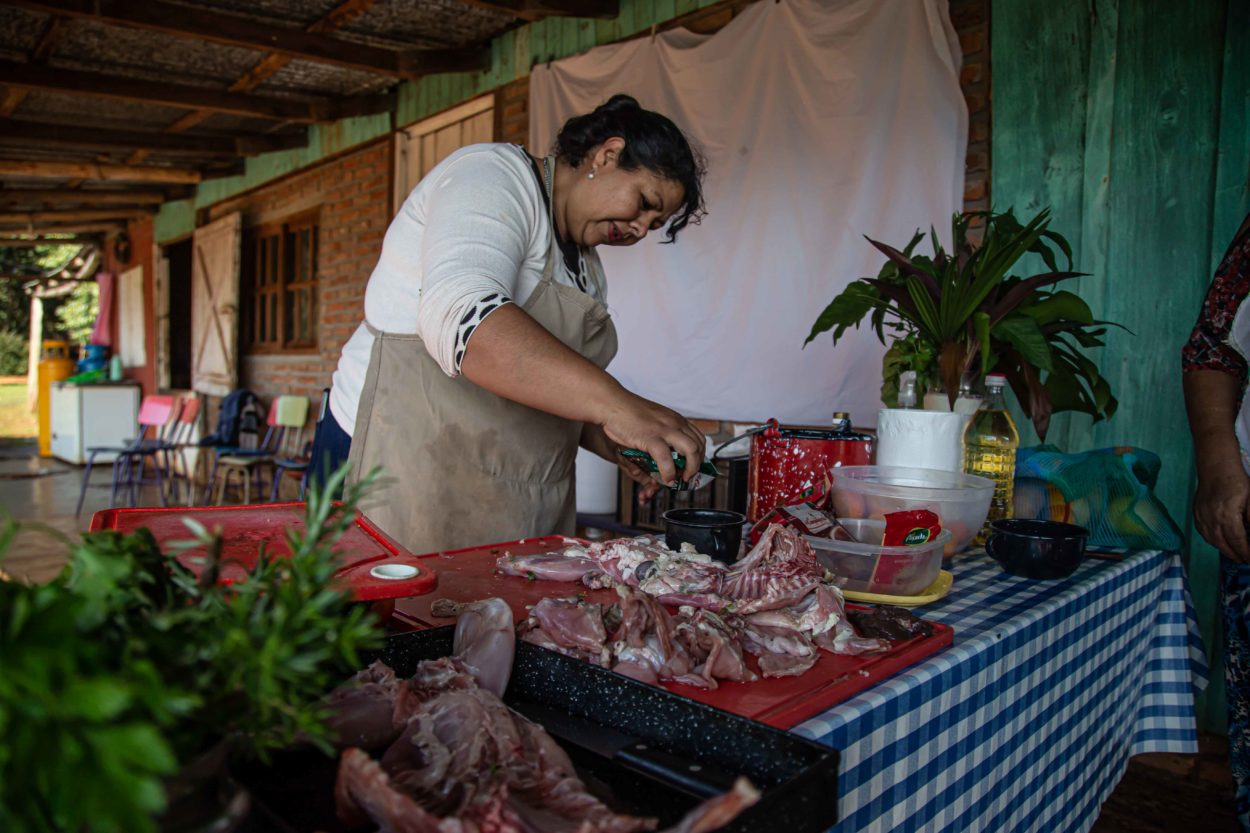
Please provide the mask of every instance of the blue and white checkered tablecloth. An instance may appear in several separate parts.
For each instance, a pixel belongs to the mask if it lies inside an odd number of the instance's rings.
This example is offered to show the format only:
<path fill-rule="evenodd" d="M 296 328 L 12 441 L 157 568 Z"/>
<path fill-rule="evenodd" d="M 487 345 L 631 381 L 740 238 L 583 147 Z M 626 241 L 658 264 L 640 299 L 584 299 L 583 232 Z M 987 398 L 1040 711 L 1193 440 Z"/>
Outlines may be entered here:
<path fill-rule="evenodd" d="M 1118 562 L 1087 559 L 1070 579 L 1041 582 L 1010 577 L 983 553 L 959 555 L 950 569 L 956 581 L 948 597 L 919 611 L 927 618 L 953 627 L 954 646 L 796 727 L 793 731 L 842 751 L 837 831 L 959 831 L 1043 831 L 1057 833 L 1089 830 L 1132 755 L 1145 752 L 1197 752 L 1195 693 L 1208 679 L 1206 660 L 1180 557 L 1171 553 L 1137 552 Z"/>

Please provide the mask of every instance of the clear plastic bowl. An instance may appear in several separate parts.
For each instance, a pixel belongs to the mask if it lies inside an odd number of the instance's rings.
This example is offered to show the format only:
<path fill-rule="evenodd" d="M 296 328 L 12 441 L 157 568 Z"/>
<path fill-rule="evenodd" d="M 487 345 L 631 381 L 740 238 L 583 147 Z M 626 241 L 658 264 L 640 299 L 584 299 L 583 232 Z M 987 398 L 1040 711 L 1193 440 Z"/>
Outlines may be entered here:
<path fill-rule="evenodd" d="M 884 546 L 880 544 L 885 528 L 885 521 L 840 517 L 840 522 L 859 543 L 848 541 L 805 536 L 822 565 L 836 575 L 847 579 L 843 589 L 876 594 L 899 596 L 917 595 L 936 580 L 940 572 L 944 549 L 953 536 L 944 528 L 933 541 L 913 546 Z"/>
<path fill-rule="evenodd" d="M 943 528 L 953 533 L 945 552 L 947 557 L 965 549 L 985 522 L 994 489 L 994 482 L 988 478 L 947 471 L 902 467 L 850 466 L 831 469 L 834 508 L 839 518 L 865 518 L 882 519 L 886 513 L 904 510 L 927 509 L 937 514 Z"/>

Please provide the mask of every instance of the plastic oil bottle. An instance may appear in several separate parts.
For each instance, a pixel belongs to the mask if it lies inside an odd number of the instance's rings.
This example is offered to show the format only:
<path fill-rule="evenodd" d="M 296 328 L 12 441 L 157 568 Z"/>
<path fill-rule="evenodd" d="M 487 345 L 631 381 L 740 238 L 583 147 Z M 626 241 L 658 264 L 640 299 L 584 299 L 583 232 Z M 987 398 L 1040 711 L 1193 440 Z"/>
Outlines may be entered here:
<path fill-rule="evenodd" d="M 975 538 L 978 544 L 985 543 L 989 521 L 1013 517 L 1013 493 L 1016 452 L 1019 445 L 1019 434 L 1004 399 L 1005 375 L 989 374 L 985 380 L 987 391 L 985 404 L 971 419 L 964 433 L 964 468 L 966 473 L 985 477 L 994 481 L 995 487 L 986 524 Z"/>

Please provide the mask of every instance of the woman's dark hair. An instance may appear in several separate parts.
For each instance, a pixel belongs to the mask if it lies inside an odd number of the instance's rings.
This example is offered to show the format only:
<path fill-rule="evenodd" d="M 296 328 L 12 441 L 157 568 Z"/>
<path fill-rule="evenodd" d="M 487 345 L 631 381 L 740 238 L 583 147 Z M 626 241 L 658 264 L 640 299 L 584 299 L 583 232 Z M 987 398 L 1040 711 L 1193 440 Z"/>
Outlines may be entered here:
<path fill-rule="evenodd" d="M 667 242 L 673 242 L 679 232 L 692 222 L 697 224 L 705 213 L 702 192 L 702 180 L 706 170 L 703 158 L 692 147 L 687 137 L 670 119 L 658 113 L 643 109 L 633 97 L 618 93 L 590 113 L 572 118 L 565 123 L 556 139 L 554 153 L 562 161 L 576 168 L 591 150 L 611 138 L 620 136 L 626 143 L 617 161 L 619 168 L 631 171 L 644 168 L 664 178 L 679 183 L 684 189 L 683 203 L 671 218 L 666 230 Z"/>

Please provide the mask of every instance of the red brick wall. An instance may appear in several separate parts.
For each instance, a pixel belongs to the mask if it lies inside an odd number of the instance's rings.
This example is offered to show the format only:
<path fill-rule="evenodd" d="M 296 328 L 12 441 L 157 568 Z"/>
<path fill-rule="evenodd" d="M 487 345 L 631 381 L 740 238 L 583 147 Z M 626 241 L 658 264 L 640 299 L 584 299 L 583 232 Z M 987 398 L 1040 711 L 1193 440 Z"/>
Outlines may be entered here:
<path fill-rule="evenodd" d="M 528 130 L 529 126 L 528 111 L 529 78 L 526 76 L 502 87 L 496 92 L 495 111 L 495 134 L 498 141 L 524 145 L 528 145 Z M 529 149 L 535 153 L 545 152 L 545 149 Z"/>
<path fill-rule="evenodd" d="M 990 154 L 990 91 L 989 0 L 951 0 L 951 18 L 959 37 L 964 62 L 959 80 L 969 108 L 969 131 L 964 194 L 965 210 L 985 210 L 989 208 Z"/>
<path fill-rule="evenodd" d="M 243 355 L 240 364 L 240 384 L 255 391 L 265 400 L 287 392 L 311 398 L 310 421 L 320 400 L 322 389 L 328 387 L 342 346 L 361 321 L 365 286 L 380 253 L 383 236 L 390 220 L 391 165 L 392 151 L 389 139 L 376 142 L 211 208 L 212 218 L 237 210 L 242 212 L 244 227 L 281 220 L 314 209 L 319 209 L 318 292 L 319 315 L 318 348 L 314 351 L 275 354 Z M 240 304 L 250 303 L 250 298 L 241 297 Z"/>

